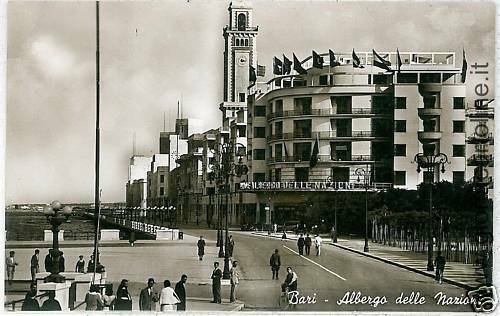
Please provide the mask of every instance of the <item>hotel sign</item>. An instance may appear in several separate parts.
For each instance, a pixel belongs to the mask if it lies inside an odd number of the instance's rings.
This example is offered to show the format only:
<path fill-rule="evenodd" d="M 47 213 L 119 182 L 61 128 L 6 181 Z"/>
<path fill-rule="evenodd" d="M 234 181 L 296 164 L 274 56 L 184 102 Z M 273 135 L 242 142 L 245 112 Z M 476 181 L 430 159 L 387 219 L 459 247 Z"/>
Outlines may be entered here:
<path fill-rule="evenodd" d="M 239 185 L 239 191 L 312 191 L 355 191 L 364 190 L 365 188 L 363 183 L 353 182 L 330 182 L 326 181 L 324 182 L 241 182 Z M 390 184 L 375 183 L 369 184 L 367 189 L 371 191 L 376 190 L 386 189 L 390 187 Z"/>

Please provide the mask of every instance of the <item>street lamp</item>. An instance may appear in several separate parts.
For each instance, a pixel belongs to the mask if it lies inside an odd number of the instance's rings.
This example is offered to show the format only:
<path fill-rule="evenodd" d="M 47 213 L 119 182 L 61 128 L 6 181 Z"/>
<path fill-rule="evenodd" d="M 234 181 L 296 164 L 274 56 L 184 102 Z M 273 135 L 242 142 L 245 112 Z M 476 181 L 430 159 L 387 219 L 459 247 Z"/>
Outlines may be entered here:
<path fill-rule="evenodd" d="M 429 213 L 428 236 L 428 256 L 427 271 L 434 271 L 433 257 L 432 222 L 432 209 L 433 205 L 432 198 L 432 189 L 436 167 L 440 168 L 440 170 L 443 174 L 445 171 L 445 164 L 448 163 L 448 158 L 446 154 L 442 153 L 434 154 L 432 152 L 424 153 L 417 153 L 414 158 L 414 162 L 417 163 L 417 173 L 421 173 L 422 167 L 429 175 L 430 173 L 431 177 L 427 176 L 429 185 Z M 426 177 L 424 173 L 424 184 L 426 181 Z"/>
<path fill-rule="evenodd" d="M 338 187 L 334 186 L 334 193 L 335 191 L 334 198 L 334 231 L 335 231 L 332 237 L 332 243 L 337 243 L 338 241 L 337 237 L 338 233 L 337 226 L 337 192 L 338 194 L 337 188 Z M 327 181 L 332 182 L 333 182 L 333 179 L 330 175 L 327 179 Z"/>
<path fill-rule="evenodd" d="M 53 234 L 53 241 L 52 248 L 49 252 L 51 260 L 50 270 L 51 274 L 45 278 L 44 282 L 65 283 L 65 277 L 58 273 L 63 272 L 65 270 L 60 268 L 64 267 L 64 258 L 62 258 L 63 252 L 59 250 L 59 244 L 58 235 L 60 230 L 59 226 L 68 219 L 72 212 L 72 208 L 70 206 L 66 206 L 62 207 L 61 203 L 58 201 L 53 201 L 50 206 L 45 206 L 43 211 L 46 217 L 49 224 L 51 224 L 51 230 Z"/>
<path fill-rule="evenodd" d="M 360 178 L 362 175 L 363 179 L 363 184 L 365 191 L 365 237 L 364 248 L 364 252 L 369 252 L 368 239 L 368 188 L 369 178 L 368 167 L 367 165 L 367 169 L 362 168 L 358 168 L 354 171 L 357 176 L 357 181 L 360 182 Z"/>

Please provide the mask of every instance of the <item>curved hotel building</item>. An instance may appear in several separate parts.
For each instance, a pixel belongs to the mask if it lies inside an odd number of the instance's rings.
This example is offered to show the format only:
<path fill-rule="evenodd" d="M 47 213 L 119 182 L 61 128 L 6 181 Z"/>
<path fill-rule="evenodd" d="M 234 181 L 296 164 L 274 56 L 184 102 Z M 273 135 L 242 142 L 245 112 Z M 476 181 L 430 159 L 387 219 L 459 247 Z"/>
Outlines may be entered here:
<path fill-rule="evenodd" d="M 307 73 L 276 76 L 266 83 L 258 83 L 249 87 L 248 114 L 248 162 L 250 171 L 249 182 L 240 184 L 241 191 L 257 192 L 257 222 L 265 217 L 265 222 L 272 222 L 270 217 L 274 207 L 293 208 L 304 202 L 307 192 L 342 190 L 364 190 L 366 185 L 371 191 L 390 187 L 414 189 L 424 180 L 464 182 L 466 165 L 465 156 L 465 86 L 461 81 L 461 69 L 456 67 L 455 52 L 399 52 L 400 64 L 397 52 L 380 53 L 384 59 L 399 68 L 389 71 L 373 65 L 374 53 L 354 53 L 336 55 L 335 64 L 328 65 L 329 53 L 323 54 L 325 62 L 321 68 L 313 66 L 313 55 L 307 58 L 300 64 Z M 439 171 L 416 173 L 417 165 L 413 161 L 417 153 L 445 153 L 449 161 L 443 174 Z"/>

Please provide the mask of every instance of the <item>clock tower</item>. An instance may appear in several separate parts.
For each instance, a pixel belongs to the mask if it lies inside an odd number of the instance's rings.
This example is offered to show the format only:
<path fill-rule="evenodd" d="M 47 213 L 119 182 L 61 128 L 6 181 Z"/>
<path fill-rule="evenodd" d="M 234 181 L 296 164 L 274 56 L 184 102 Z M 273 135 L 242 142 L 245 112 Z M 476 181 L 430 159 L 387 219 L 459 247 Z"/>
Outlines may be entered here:
<path fill-rule="evenodd" d="M 223 30 L 223 35 L 225 40 L 224 61 L 224 99 L 219 109 L 223 112 L 223 120 L 230 118 L 235 117 L 237 111 L 246 108 L 247 89 L 250 84 L 249 77 L 250 65 L 257 69 L 256 42 L 258 28 L 253 26 L 252 7 L 250 1 L 242 0 L 235 0 L 230 3 L 228 10 L 229 12 L 229 24 Z"/>

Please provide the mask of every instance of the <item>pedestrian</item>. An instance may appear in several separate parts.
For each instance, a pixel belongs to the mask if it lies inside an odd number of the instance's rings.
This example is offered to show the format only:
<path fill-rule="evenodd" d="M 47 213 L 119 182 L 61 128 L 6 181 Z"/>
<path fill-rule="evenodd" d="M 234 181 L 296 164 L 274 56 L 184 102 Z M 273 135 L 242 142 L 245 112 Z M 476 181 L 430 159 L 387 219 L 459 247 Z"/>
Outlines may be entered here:
<path fill-rule="evenodd" d="M 87 273 L 93 273 L 95 269 L 95 259 L 93 253 L 90 257 L 90 259 L 88 263 L 87 269 Z"/>
<path fill-rule="evenodd" d="M 171 282 L 169 280 L 165 280 L 164 283 L 164 288 L 161 290 L 160 295 L 160 310 L 163 312 L 174 311 L 174 305 L 180 303 L 180 301 L 175 292 L 170 286 L 171 286 Z"/>
<path fill-rule="evenodd" d="M 124 279 L 123 279 L 120 284 L 117 291 L 116 295 L 117 297 L 115 303 L 115 310 L 126 310 L 131 311 L 132 309 L 132 299 L 128 291 L 128 280 Z"/>
<path fill-rule="evenodd" d="M 277 231 L 277 226 L 279 226 L 275 223 L 274 225 L 273 223 L 273 233 L 275 233 L 276 235 Z"/>
<path fill-rule="evenodd" d="M 110 310 L 110 311 L 114 310 L 114 304 L 116 299 L 116 295 L 113 295 L 113 292 L 112 287 L 106 287 L 105 292 L 102 296 L 102 301 L 103 299 L 104 306 L 103 310 Z"/>
<path fill-rule="evenodd" d="M 221 284 L 222 272 L 219 268 L 219 264 L 218 262 L 214 262 L 214 269 L 211 276 L 212 282 L 212 288 L 213 298 L 212 303 L 221 303 Z"/>
<path fill-rule="evenodd" d="M 61 251 L 59 251 L 60 255 L 59 260 L 59 272 L 65 272 L 65 259 L 63 255 L 63 252 Z"/>
<path fill-rule="evenodd" d="M 85 262 L 84 257 L 83 255 L 79 255 L 79 259 L 76 264 L 75 268 L 75 272 L 84 273 L 85 273 Z"/>
<path fill-rule="evenodd" d="M 175 292 L 180 302 L 177 306 L 177 310 L 180 311 L 185 311 L 186 309 L 186 292 L 185 285 L 187 281 L 187 275 L 183 274 L 180 281 L 176 283 L 175 288 Z"/>
<path fill-rule="evenodd" d="M 296 273 L 294 271 L 293 272 L 291 267 L 287 267 L 287 275 L 285 281 L 282 285 L 282 292 L 286 292 L 286 290 L 287 288 L 289 292 L 293 291 L 297 291 L 297 282 L 298 278 Z"/>
<path fill-rule="evenodd" d="M 300 234 L 299 238 L 298 239 L 297 244 L 299 252 L 299 255 L 303 255 L 303 253 L 305 242 L 303 235 L 304 234 Z"/>
<path fill-rule="evenodd" d="M 310 250 L 312 242 L 311 238 L 310 238 L 309 234 L 307 234 L 304 242 L 305 246 L 305 252 L 308 257 L 310 254 Z"/>
<path fill-rule="evenodd" d="M 136 240 L 135 231 L 131 231 L 129 237 L 129 243 L 131 247 L 133 247 Z"/>
<path fill-rule="evenodd" d="M 331 232 L 331 237 L 332 243 L 334 243 L 336 239 L 336 233 L 335 226 L 332 226 L 331 230 L 330 234 Z"/>
<path fill-rule="evenodd" d="M 14 277 L 16 266 L 19 264 L 16 262 L 15 255 L 15 251 L 10 251 L 9 253 L 9 257 L 6 258 L 6 266 L 8 283 L 11 284 Z"/>
<path fill-rule="evenodd" d="M 282 240 L 286 240 L 287 238 L 287 236 L 286 231 L 284 231 L 281 238 Z"/>
<path fill-rule="evenodd" d="M 280 264 L 281 266 L 280 256 L 278 252 L 278 249 L 275 249 L 274 253 L 271 255 L 270 260 L 270 264 L 272 271 L 272 279 L 279 279 L 278 272 L 279 274 Z"/>
<path fill-rule="evenodd" d="M 48 292 L 48 299 L 44 301 L 42 305 L 40 310 L 43 311 L 61 311 L 62 309 L 60 304 L 55 298 L 55 292 L 56 291 L 52 290 Z"/>
<path fill-rule="evenodd" d="M 442 255 L 441 251 L 438 251 L 437 257 L 435 258 L 436 274 L 436 281 L 437 281 L 441 284 L 442 282 L 444 270 L 446 262 L 446 260 L 444 256 Z"/>
<path fill-rule="evenodd" d="M 230 270 L 230 281 L 231 287 L 230 298 L 230 302 L 235 302 L 236 298 L 236 289 L 239 283 L 239 278 L 240 272 L 238 266 L 238 261 L 234 261 Z"/>
<path fill-rule="evenodd" d="M 316 256 L 320 256 L 321 252 L 322 238 L 318 235 L 320 234 L 317 234 L 314 241 L 316 248 Z"/>
<path fill-rule="evenodd" d="M 40 306 L 38 301 L 36 297 L 37 293 L 36 286 L 35 284 L 32 284 L 29 291 L 26 293 L 25 298 L 22 305 L 21 311 L 40 311 Z"/>
<path fill-rule="evenodd" d="M 35 249 L 34 253 L 31 258 L 30 268 L 32 281 L 35 281 L 36 279 L 36 274 L 39 273 L 39 253 L 40 253 L 39 249 Z"/>
<path fill-rule="evenodd" d="M 158 301 L 158 294 L 154 292 L 154 287 L 153 289 L 154 283 L 155 283 L 153 278 L 149 278 L 147 283 L 147 287 L 141 290 L 139 300 L 139 309 L 142 311 L 155 311 L 156 309 L 155 303 Z"/>
<path fill-rule="evenodd" d="M 229 237 L 228 246 L 229 257 L 233 257 L 233 252 L 235 243 L 233 238 L 231 234 Z"/>
<path fill-rule="evenodd" d="M 198 249 L 198 255 L 200 262 L 201 260 L 202 262 L 205 251 L 205 247 L 206 243 L 202 236 L 200 236 L 200 240 L 199 238 L 197 245 Z"/>
<path fill-rule="evenodd" d="M 104 305 L 98 286 L 94 284 L 92 284 L 89 289 L 85 297 L 86 308 L 84 309 L 87 311 L 93 311 L 102 310 Z"/>
<path fill-rule="evenodd" d="M 46 272 L 52 272 L 52 259 L 51 255 L 52 249 L 49 249 L 49 251 L 44 260 L 44 267 Z"/>

